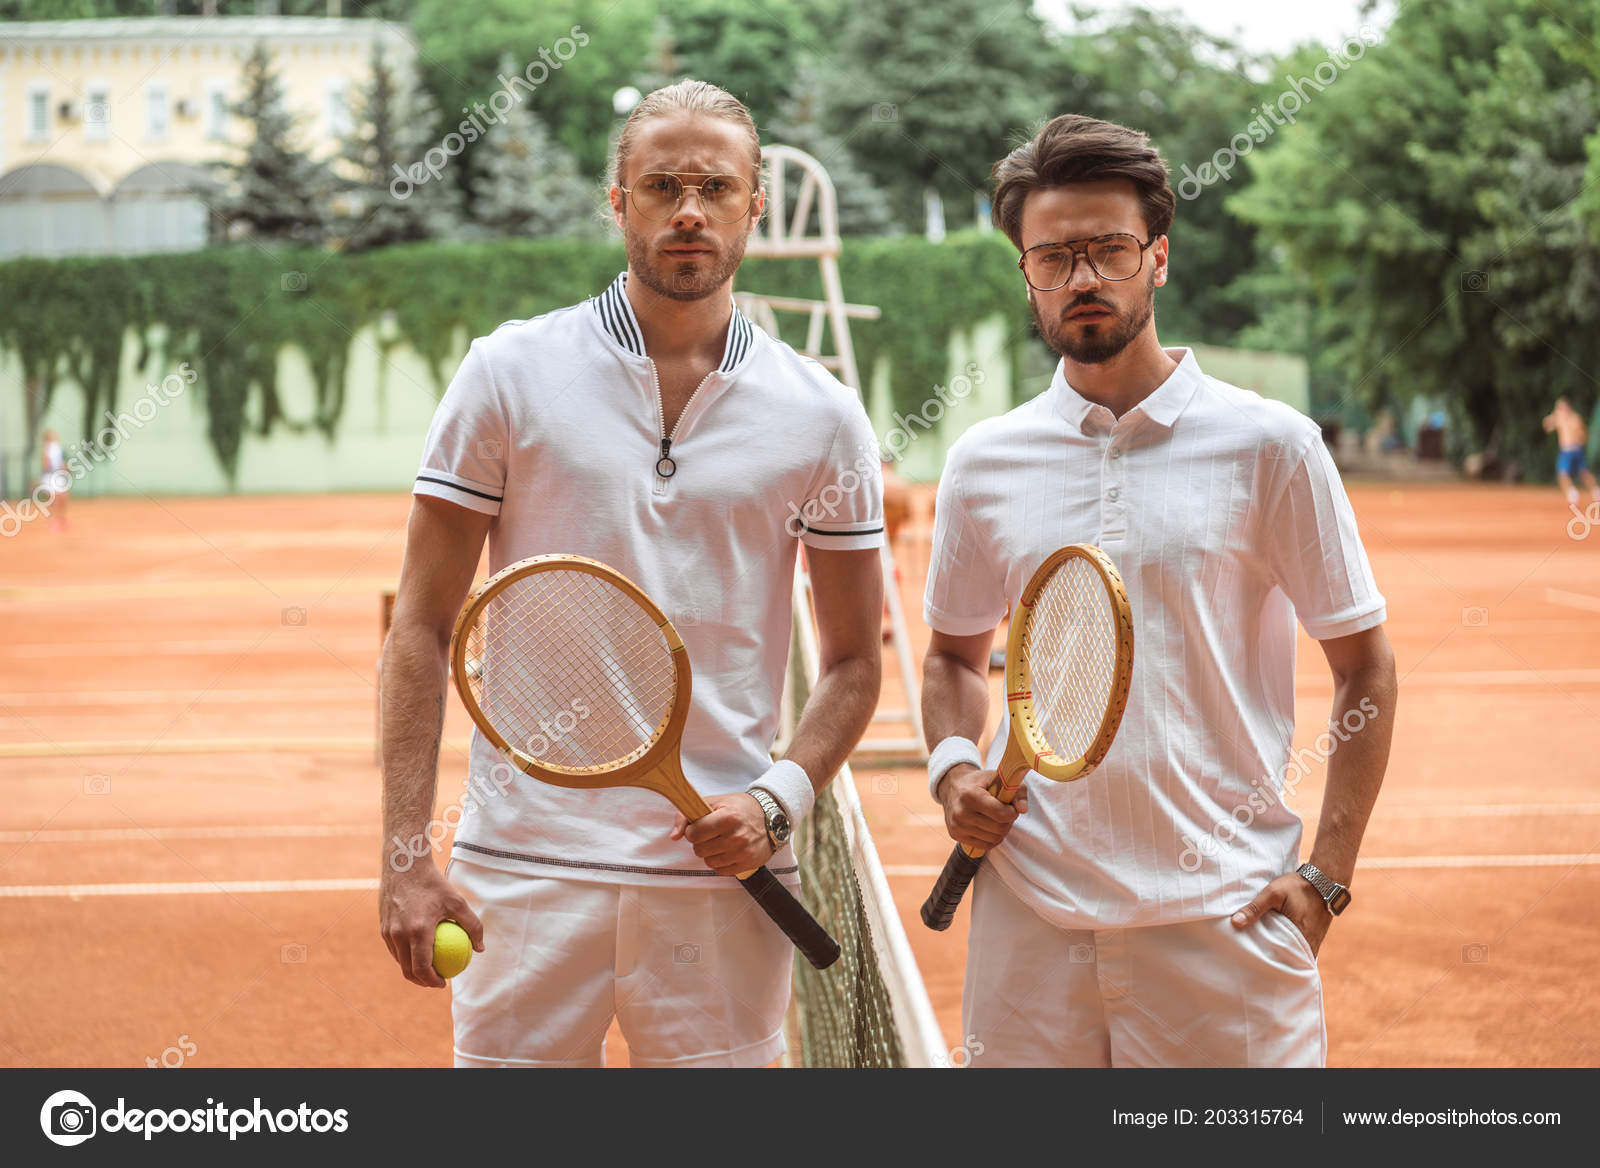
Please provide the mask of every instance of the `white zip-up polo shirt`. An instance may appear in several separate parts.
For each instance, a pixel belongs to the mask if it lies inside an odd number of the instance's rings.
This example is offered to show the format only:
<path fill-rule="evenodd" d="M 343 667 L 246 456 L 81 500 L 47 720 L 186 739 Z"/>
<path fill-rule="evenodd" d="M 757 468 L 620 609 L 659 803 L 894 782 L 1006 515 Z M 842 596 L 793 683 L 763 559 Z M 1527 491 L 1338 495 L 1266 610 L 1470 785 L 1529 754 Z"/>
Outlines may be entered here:
<path fill-rule="evenodd" d="M 1085 779 L 1061 784 L 1029 775 L 1029 808 L 990 857 L 996 875 L 1039 914 L 1064 928 L 1088 929 L 1178 922 L 1231 913 L 1296 864 L 1302 823 L 1281 799 L 1294 722 L 1295 619 L 1318 640 L 1346 636 L 1382 624 L 1386 612 L 1359 537 L 1354 515 L 1316 424 L 1293 409 L 1202 374 L 1191 350 L 1168 350 L 1179 366 L 1159 388 L 1121 418 L 1081 397 L 1067 382 L 1061 364 L 1048 391 L 1005 415 L 976 424 L 951 448 L 941 480 L 924 615 L 933 628 L 955 636 L 992 630 L 1015 605 L 1033 571 L 1056 547 L 1082 542 L 1104 547 L 1125 579 L 1135 627 L 1135 669 L 1123 723 L 1105 762 Z M 1004 707 L 986 765 L 998 766 L 1006 735 Z"/>
<path fill-rule="evenodd" d="M 664 434 L 658 381 L 627 298 L 625 272 L 601 296 L 531 320 L 509 322 L 474 342 L 435 413 L 414 491 L 496 517 L 489 534 L 490 572 L 538 554 L 574 553 L 609 564 L 639 584 L 674 622 L 686 644 L 693 673 L 693 700 L 682 743 L 685 774 L 703 796 L 742 791 L 770 765 L 790 641 L 796 542 L 827 549 L 872 549 L 883 541 L 881 475 L 875 436 L 855 392 L 732 309 L 723 361 L 696 389 L 671 434 Z M 629 789 L 578 791 L 547 785 L 519 773 L 506 792 L 469 800 L 453 848 L 466 860 L 502 869 L 614 882 L 704 887 L 719 878 L 695 855 L 688 841 L 667 839 L 676 812 L 659 794 Z M 491 791 L 499 753 L 475 731 L 469 759 L 474 788 Z M 792 849 L 784 848 L 768 866 L 790 885 L 797 880 Z"/>

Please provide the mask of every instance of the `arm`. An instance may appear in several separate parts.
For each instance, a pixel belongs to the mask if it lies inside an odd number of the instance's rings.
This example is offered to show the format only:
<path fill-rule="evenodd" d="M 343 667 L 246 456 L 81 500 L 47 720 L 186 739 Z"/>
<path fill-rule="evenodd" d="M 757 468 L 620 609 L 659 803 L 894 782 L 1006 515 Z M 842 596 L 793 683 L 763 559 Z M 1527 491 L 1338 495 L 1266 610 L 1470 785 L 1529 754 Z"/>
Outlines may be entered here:
<path fill-rule="evenodd" d="M 1355 634 L 1320 642 L 1336 683 L 1332 717 L 1336 721 L 1357 710 L 1365 717 L 1361 730 L 1342 742 L 1329 758 L 1322 808 L 1310 862 L 1336 882 L 1351 884 L 1361 840 L 1384 778 L 1392 739 L 1398 690 L 1393 651 L 1381 626 Z M 1291 917 L 1317 953 L 1333 919 L 1316 890 L 1303 878 L 1292 872 L 1275 880 L 1233 918 L 1235 925 L 1250 925 L 1273 907 Z"/>
<path fill-rule="evenodd" d="M 989 703 L 988 662 L 994 635 L 993 631 L 959 637 L 934 631 L 923 667 L 922 709 L 925 737 L 930 750 L 946 737 L 959 736 L 978 743 L 987 724 Z M 948 770 L 939 784 L 938 793 L 950 837 L 959 844 L 989 849 L 1001 843 L 1018 816 L 1028 810 L 1025 784 L 1011 804 L 1002 803 L 988 791 L 997 773 L 959 762 Z"/>
<path fill-rule="evenodd" d="M 819 674 L 785 757 L 803 767 L 819 794 L 846 761 L 872 721 L 881 689 L 882 625 L 884 573 L 878 548 L 832 552 L 808 547 L 807 552 L 819 637 Z"/>
<path fill-rule="evenodd" d="M 451 633 L 475 572 L 492 517 L 432 497 L 414 497 L 392 627 L 385 645 L 381 670 L 381 732 L 383 787 L 383 838 L 379 901 L 381 927 L 386 944 L 408 980 L 436 988 L 446 984 L 432 968 L 432 937 L 439 920 L 453 918 L 468 932 L 476 949 L 482 951 L 482 928 L 475 915 L 426 854 L 419 858 L 408 842 L 424 839 L 433 809 L 447 686 L 447 652 Z"/>
<path fill-rule="evenodd" d="M 819 794 L 831 781 L 870 724 L 881 686 L 883 574 L 878 548 L 834 551 L 806 548 L 819 633 L 819 674 L 785 758 L 801 767 Z M 699 857 L 721 875 L 734 875 L 763 865 L 773 854 L 760 807 L 752 795 L 740 793 L 707 798 L 713 812 L 689 825 L 679 815 L 672 838 L 688 837 Z"/>

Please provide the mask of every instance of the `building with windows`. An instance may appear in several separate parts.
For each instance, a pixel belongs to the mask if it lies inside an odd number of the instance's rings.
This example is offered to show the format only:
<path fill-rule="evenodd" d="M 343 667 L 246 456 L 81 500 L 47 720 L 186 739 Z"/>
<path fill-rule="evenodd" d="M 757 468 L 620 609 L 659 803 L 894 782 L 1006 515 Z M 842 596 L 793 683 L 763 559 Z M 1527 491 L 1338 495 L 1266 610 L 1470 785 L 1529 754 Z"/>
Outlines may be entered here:
<path fill-rule="evenodd" d="M 123 254 L 196 248 L 207 242 L 208 211 L 197 189 L 210 182 L 205 163 L 235 156 L 248 131 L 229 115 L 229 105 L 239 99 L 243 64 L 259 41 L 274 55 L 290 108 L 300 117 L 300 146 L 319 158 L 333 154 L 350 124 L 352 101 L 369 76 L 374 43 L 381 43 L 389 63 L 408 68 L 417 50 L 406 26 L 377 20 L 303 17 L 128 17 L 122 18 L 0 24 L 0 260 L 20 255 Z"/>

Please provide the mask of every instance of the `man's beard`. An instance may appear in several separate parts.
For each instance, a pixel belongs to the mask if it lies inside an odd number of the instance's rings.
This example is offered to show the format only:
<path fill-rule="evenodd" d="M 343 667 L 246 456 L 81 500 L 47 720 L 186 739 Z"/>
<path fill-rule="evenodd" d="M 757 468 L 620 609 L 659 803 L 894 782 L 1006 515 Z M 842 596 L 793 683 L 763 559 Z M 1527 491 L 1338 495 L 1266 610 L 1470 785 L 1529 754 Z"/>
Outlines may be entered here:
<path fill-rule="evenodd" d="M 1071 323 L 1061 317 L 1047 322 L 1042 315 L 1036 298 L 1030 296 L 1030 306 L 1040 333 L 1051 348 L 1061 356 L 1080 364 L 1101 364 L 1119 355 L 1147 325 L 1153 314 L 1153 278 L 1146 284 L 1144 297 L 1125 314 L 1106 301 L 1092 298 L 1075 300 L 1063 309 L 1063 313 L 1092 304 L 1110 313 L 1112 318 L 1109 322 L 1083 327 L 1077 335 L 1070 333 Z"/>
<path fill-rule="evenodd" d="M 655 254 L 642 235 L 625 231 L 625 249 L 630 269 L 643 285 L 654 293 L 673 300 L 690 301 L 702 299 L 713 294 L 730 280 L 740 265 L 745 251 L 746 238 L 742 233 L 725 249 L 716 250 L 708 267 L 702 261 L 686 262 Z M 662 245 L 678 244 L 717 247 L 716 242 L 688 233 L 677 233 Z"/>

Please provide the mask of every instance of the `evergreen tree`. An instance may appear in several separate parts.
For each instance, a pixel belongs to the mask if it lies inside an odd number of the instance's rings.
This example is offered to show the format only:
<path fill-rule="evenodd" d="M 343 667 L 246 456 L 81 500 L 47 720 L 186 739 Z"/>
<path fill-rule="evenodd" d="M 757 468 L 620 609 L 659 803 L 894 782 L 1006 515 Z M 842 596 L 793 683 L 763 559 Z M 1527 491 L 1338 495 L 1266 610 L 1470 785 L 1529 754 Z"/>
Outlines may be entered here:
<path fill-rule="evenodd" d="M 253 126 L 253 136 L 240 162 L 215 164 L 224 177 L 224 189 L 213 199 L 213 207 L 230 237 L 241 234 L 260 240 L 312 245 L 326 241 L 329 229 L 329 200 L 337 182 L 327 166 L 295 148 L 298 118 L 286 108 L 283 85 L 264 43 L 258 43 L 244 68 L 244 98 L 229 111 Z"/>
<path fill-rule="evenodd" d="M 353 128 L 341 144 L 340 158 L 355 176 L 342 182 L 346 202 L 336 228 L 347 250 L 364 250 L 390 244 L 453 236 L 459 224 L 457 186 L 449 172 L 436 179 L 432 175 L 414 172 L 412 168 L 430 149 L 438 145 L 438 112 L 431 96 L 414 77 L 408 86 L 385 60 L 382 45 L 374 43 L 371 78 L 353 111 Z"/>
<path fill-rule="evenodd" d="M 600 232 L 597 188 L 583 177 L 576 162 L 524 100 L 519 100 L 498 124 L 491 125 L 474 146 L 472 156 L 476 175 L 472 204 L 472 218 L 482 232 L 494 237 L 517 236 L 597 236 Z M 509 76 L 517 67 L 508 56 L 501 63 L 501 74 Z"/>

